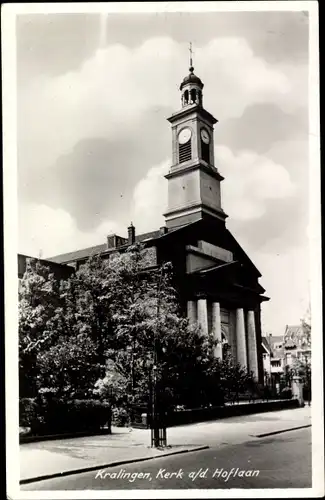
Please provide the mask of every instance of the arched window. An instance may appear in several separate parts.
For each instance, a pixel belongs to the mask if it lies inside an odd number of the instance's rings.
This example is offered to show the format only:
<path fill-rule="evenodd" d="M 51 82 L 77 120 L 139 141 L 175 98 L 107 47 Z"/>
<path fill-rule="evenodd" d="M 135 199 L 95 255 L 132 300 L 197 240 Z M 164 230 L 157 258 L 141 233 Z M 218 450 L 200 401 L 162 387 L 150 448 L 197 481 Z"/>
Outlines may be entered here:
<path fill-rule="evenodd" d="M 195 89 L 191 89 L 191 103 L 195 103 L 196 101 L 196 91 Z"/>
<path fill-rule="evenodd" d="M 184 104 L 188 104 L 189 96 L 189 91 L 187 90 L 185 90 L 184 95 Z"/>

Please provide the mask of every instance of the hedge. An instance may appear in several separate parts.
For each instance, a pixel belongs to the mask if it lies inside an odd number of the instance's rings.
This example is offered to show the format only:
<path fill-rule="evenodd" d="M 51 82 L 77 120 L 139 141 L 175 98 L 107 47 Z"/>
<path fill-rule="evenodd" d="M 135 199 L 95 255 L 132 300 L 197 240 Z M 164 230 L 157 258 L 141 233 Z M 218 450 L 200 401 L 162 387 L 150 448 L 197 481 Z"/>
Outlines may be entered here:
<path fill-rule="evenodd" d="M 185 425 L 191 423 L 201 422 L 251 414 L 297 408 L 299 406 L 299 402 L 295 399 L 284 399 L 286 400 L 269 401 L 241 404 L 236 404 L 227 406 L 219 407 L 201 408 L 191 409 L 174 412 L 167 414 L 166 425 L 169 427 L 180 425 Z"/>
<path fill-rule="evenodd" d="M 105 426 L 111 427 L 111 409 L 109 404 L 95 399 L 81 400 L 71 400 L 67 401 L 52 397 L 43 397 L 41 398 L 25 398 L 20 400 L 19 424 L 23 427 L 30 427 L 32 435 L 40 435 L 81 432 L 86 431 L 94 431 L 99 430 Z"/>

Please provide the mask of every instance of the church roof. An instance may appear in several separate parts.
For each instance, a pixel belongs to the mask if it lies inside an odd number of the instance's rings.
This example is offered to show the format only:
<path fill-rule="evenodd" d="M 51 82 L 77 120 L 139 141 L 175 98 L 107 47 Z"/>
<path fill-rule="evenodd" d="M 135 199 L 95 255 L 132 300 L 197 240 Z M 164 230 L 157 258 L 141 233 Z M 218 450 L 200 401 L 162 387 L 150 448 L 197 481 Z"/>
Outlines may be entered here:
<path fill-rule="evenodd" d="M 52 262 L 61 263 L 71 262 L 82 259 L 88 258 L 93 255 L 101 254 L 105 252 L 115 250 L 115 248 L 108 248 L 107 243 L 101 244 L 70 252 L 63 254 L 56 255 L 47 259 Z M 160 230 L 156 230 L 149 232 L 145 233 L 135 236 L 135 242 L 144 242 L 155 239 L 161 236 Z M 126 244 L 120 246 L 124 247 L 128 245 L 127 241 L 126 239 Z"/>
<path fill-rule="evenodd" d="M 73 262 L 73 261 L 85 258 L 101 253 L 107 249 L 107 243 L 98 245 L 62 254 L 47 258 L 47 260 L 58 263 Z"/>
<path fill-rule="evenodd" d="M 47 260 L 55 263 L 64 264 L 86 259 L 93 255 L 109 253 L 117 249 L 114 247 L 109 247 L 106 243 L 105 243 L 67 253 L 57 255 L 47 258 Z M 191 227 L 201 226 L 199 225 L 203 223 L 202 219 L 184 225 L 180 227 L 170 228 L 165 233 L 158 229 L 158 230 L 140 234 L 135 236 L 135 241 L 145 243 L 156 240 L 168 240 L 173 235 L 189 231 Z M 246 262 L 250 268 L 254 270 L 258 278 L 261 274 L 237 241 L 227 228 L 224 228 L 225 244 L 228 240 L 228 246 L 224 246 L 235 253 L 237 256 L 235 260 Z M 126 248 L 129 244 L 126 238 L 121 238 L 122 242 L 117 248 L 122 250 Z M 213 267 L 214 268 L 208 269 L 204 273 L 215 271 L 217 268 Z M 259 284 L 260 290 L 262 293 L 266 290 Z"/>

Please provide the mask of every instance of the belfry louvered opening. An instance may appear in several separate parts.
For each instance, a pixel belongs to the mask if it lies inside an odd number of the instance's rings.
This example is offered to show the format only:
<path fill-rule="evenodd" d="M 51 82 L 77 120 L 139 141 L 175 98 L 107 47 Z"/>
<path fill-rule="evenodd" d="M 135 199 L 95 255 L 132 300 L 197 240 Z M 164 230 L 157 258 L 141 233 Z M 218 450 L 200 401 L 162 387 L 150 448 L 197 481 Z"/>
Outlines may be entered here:
<path fill-rule="evenodd" d="M 187 161 L 191 159 L 191 140 L 190 140 L 184 144 L 180 144 L 179 147 L 179 162 L 181 163 Z"/>

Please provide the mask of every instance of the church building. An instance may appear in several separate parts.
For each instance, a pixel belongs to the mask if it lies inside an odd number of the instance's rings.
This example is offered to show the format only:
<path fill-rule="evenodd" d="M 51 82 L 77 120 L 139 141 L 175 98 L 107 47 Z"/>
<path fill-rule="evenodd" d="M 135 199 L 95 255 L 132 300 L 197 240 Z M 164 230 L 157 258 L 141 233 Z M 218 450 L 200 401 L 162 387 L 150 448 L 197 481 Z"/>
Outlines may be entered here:
<path fill-rule="evenodd" d="M 214 150 L 214 127 L 218 121 L 203 107 L 203 82 L 195 75 L 191 60 L 189 72 L 180 85 L 181 108 L 168 118 L 172 134 L 172 163 L 166 178 L 168 182 L 168 204 L 165 214 L 165 226 L 149 233 L 137 235 L 135 227 L 131 224 L 126 238 L 115 234 L 107 236 L 107 241 L 103 244 L 47 259 L 54 263 L 72 266 L 76 269 L 91 255 L 99 254 L 105 259 L 117 251 L 122 251 L 139 240 L 145 247 L 149 267 L 168 261 L 173 263 L 182 309 L 193 322 L 198 321 L 204 335 L 213 335 L 219 342 L 214 355 L 221 358 L 228 349 L 236 361 L 253 372 L 259 381 L 263 383 L 263 370 L 261 328 L 261 303 L 269 299 L 263 295 L 265 291 L 259 283 L 260 273 L 226 226 L 227 216 L 222 207 L 221 184 L 224 179 L 215 165 Z"/>

